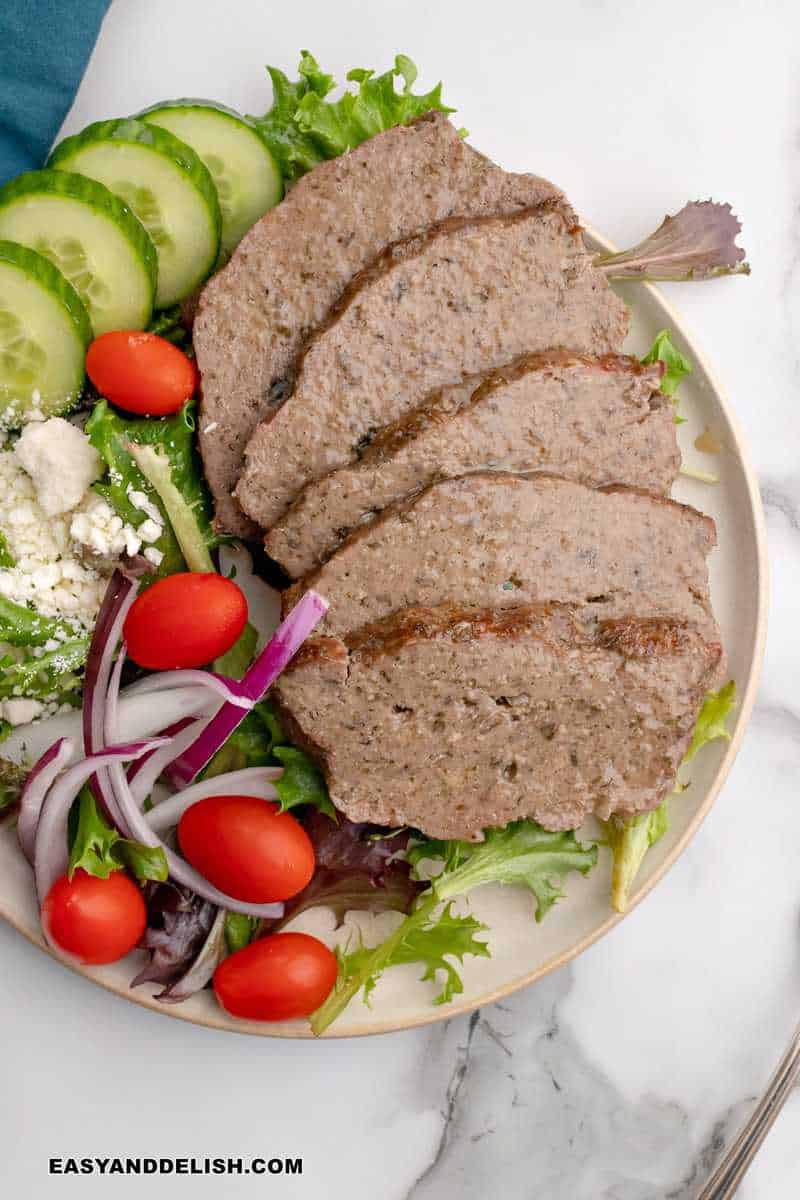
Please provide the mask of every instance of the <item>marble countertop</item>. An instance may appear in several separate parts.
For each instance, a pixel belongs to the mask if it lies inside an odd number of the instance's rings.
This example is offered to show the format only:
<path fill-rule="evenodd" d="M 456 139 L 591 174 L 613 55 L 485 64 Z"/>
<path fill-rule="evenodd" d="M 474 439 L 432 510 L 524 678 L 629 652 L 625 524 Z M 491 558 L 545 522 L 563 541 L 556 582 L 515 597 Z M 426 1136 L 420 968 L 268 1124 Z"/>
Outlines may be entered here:
<path fill-rule="evenodd" d="M 796 835 L 800 732 L 798 608 L 800 604 L 800 304 L 799 11 L 785 0 L 746 4 L 675 0 L 669 5 L 564 1 L 560 4 L 339 0 L 277 6 L 239 0 L 116 0 L 67 127 L 71 131 L 97 117 L 133 111 L 163 94 L 212 95 L 248 111 L 265 110 L 270 98 L 261 63 L 295 64 L 297 48 L 308 45 L 331 71 L 363 62 L 383 66 L 401 49 L 420 63 L 424 84 L 441 75 L 473 142 L 508 167 L 533 169 L 560 182 L 587 221 L 619 243 L 632 243 L 690 197 L 728 199 L 743 219 L 752 278 L 669 287 L 669 296 L 697 332 L 738 412 L 762 485 L 771 547 L 773 599 L 763 686 L 744 746 L 713 812 L 686 854 L 646 902 L 574 964 L 501 1004 L 427 1029 L 348 1043 L 285 1043 L 224 1035 L 165 1019 L 112 997 L 59 967 L 1 925 L 0 1021 L 5 1042 L 0 1101 L 1 1176 L 16 1199 L 141 1193 L 142 1180 L 48 1180 L 47 1158 L 58 1155 L 301 1155 L 303 1177 L 148 1180 L 149 1196 L 266 1196 L 327 1200 L 691 1200 L 765 1084 L 800 1014 L 800 894 Z M 800 1195 L 800 1094 L 796 1091 L 741 1189 L 742 1200 L 789 1200 Z"/>

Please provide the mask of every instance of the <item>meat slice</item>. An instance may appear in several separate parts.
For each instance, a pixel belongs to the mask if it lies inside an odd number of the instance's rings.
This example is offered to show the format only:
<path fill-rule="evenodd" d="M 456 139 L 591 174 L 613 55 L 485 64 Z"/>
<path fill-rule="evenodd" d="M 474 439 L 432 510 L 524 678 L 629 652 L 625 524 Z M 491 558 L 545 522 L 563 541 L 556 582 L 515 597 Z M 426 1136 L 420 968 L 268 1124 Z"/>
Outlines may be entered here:
<path fill-rule="evenodd" d="M 330 609 L 318 632 L 341 636 L 403 608 L 451 603 L 479 607 L 506 608 L 540 600 L 584 605 L 598 618 L 666 616 L 693 621 L 718 639 L 710 606 L 706 557 L 717 541 L 714 521 L 693 509 L 663 497 L 616 485 L 597 490 L 575 482 L 544 475 L 524 476 L 486 471 L 432 485 L 416 497 L 386 510 L 375 522 L 357 531 L 319 568 L 283 594 L 287 610 L 308 586 L 328 597 Z"/>
<path fill-rule="evenodd" d="M 269 554 L 295 579 L 328 557 L 347 534 L 386 507 L 435 481 L 487 468 L 521 472 L 542 469 L 595 486 L 618 482 L 667 493 L 681 466 L 672 403 L 660 392 L 661 364 L 644 367 L 636 359 L 621 355 L 579 356 L 563 351 L 524 356 L 510 366 L 438 392 L 376 436 L 358 462 L 335 471 L 306 487 L 283 518 L 270 531 L 264 541 Z"/>
<path fill-rule="evenodd" d="M 619 349 L 627 329 L 628 312 L 590 261 L 579 230 L 559 205 L 550 202 L 511 216 L 450 220 L 413 239 L 391 247 L 352 283 L 324 326 L 312 337 L 300 361 L 294 391 L 285 404 L 255 432 L 246 449 L 246 465 L 235 494 L 247 513 L 267 529 L 276 522 L 305 484 L 354 460 L 377 431 L 415 408 L 433 389 L 462 381 L 464 376 L 507 363 L 520 354 L 559 346 L 590 353 Z"/>
<path fill-rule="evenodd" d="M 304 649 L 276 685 L 283 716 L 323 767 L 334 804 L 350 819 L 392 826 L 409 825 L 433 837 L 477 839 L 484 829 L 528 817 L 550 830 L 576 829 L 591 812 L 603 818 L 653 809 L 668 793 L 687 747 L 704 695 L 715 679 L 722 648 L 692 624 L 672 619 L 626 618 L 587 628 L 580 611 L 568 606 L 532 605 L 503 610 L 411 609 L 343 639 L 323 638 Z"/>
<path fill-rule="evenodd" d="M 204 289 L 194 327 L 194 345 L 202 380 L 200 443 L 206 474 L 215 500 L 218 528 L 243 535 L 256 532 L 230 495 L 242 468 L 243 450 L 257 423 L 285 396 L 286 374 L 307 333 L 319 324 L 351 278 L 388 246 L 447 218 L 513 212 L 562 195 L 556 187 L 537 176 L 506 173 L 466 144 L 451 123 L 440 113 L 430 113 L 411 124 L 380 133 L 345 155 L 317 167 L 295 185 L 280 204 L 265 215 L 246 236 L 226 267 Z"/>

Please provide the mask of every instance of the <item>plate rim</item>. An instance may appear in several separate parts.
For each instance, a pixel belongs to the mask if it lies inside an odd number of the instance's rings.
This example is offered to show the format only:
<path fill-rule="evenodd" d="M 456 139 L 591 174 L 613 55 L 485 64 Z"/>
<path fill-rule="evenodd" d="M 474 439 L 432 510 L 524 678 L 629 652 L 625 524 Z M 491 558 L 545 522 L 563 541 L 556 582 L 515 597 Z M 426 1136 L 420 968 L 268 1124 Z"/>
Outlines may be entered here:
<path fill-rule="evenodd" d="M 756 567 L 756 607 L 752 667 L 748 684 L 739 701 L 736 728 L 704 798 L 669 854 L 638 891 L 624 913 L 610 912 L 607 919 L 569 948 L 525 974 L 480 996 L 445 1008 L 430 1005 L 429 1010 L 414 1016 L 374 1023 L 355 1024 L 339 1032 L 335 1025 L 317 1038 L 306 1024 L 274 1026 L 238 1021 L 222 1013 L 191 1013 L 177 1006 L 164 1005 L 148 993 L 136 992 L 58 955 L 44 942 L 39 932 L 27 928 L 4 908 L 0 891 L 0 916 L 31 944 L 80 977 L 125 1000 L 166 1017 L 209 1029 L 246 1036 L 308 1041 L 360 1038 L 417 1029 L 469 1014 L 526 988 L 576 959 L 630 915 L 655 888 L 683 854 L 712 809 L 737 756 L 752 714 L 764 662 L 769 609 L 770 579 L 765 517 L 757 478 L 743 430 L 727 393 L 694 334 L 689 333 L 681 316 L 653 283 L 637 282 L 637 287 L 656 299 L 672 326 L 692 347 L 693 354 L 711 384 L 715 396 L 732 431 L 742 469 L 755 535 Z M 589 225 L 582 226 L 585 237 L 606 253 L 615 253 L 618 248 Z"/>

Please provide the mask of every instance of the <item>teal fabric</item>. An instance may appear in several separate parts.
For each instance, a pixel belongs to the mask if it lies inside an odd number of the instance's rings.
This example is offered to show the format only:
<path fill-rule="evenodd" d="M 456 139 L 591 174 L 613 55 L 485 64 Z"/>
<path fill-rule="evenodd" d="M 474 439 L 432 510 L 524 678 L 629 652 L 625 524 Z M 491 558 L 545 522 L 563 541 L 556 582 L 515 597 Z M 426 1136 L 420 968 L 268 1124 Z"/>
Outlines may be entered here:
<path fill-rule="evenodd" d="M 108 5 L 108 0 L 0 0 L 0 184 L 23 171 L 41 166 L 77 92 Z"/>

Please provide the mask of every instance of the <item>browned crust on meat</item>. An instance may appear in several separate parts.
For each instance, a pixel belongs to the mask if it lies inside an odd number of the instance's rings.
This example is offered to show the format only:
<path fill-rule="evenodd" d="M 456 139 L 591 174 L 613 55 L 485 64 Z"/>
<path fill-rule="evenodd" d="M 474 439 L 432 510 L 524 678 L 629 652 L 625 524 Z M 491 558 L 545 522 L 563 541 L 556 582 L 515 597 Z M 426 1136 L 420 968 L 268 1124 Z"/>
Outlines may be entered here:
<path fill-rule="evenodd" d="M 412 607 L 390 615 L 339 638 L 324 636 L 308 639 L 287 670 L 316 663 L 342 664 L 354 653 L 368 663 L 386 655 L 394 655 L 405 645 L 441 638 L 456 644 L 487 637 L 511 641 L 525 634 L 531 634 L 554 649 L 585 649 L 594 646 L 618 652 L 624 660 L 685 654 L 699 634 L 698 627 L 690 621 L 665 617 L 628 617 L 602 620 L 595 625 L 577 605 L 553 602 L 513 606 L 505 609 L 476 608 L 455 604 L 444 604 L 434 607 Z M 722 655 L 721 643 L 705 641 L 710 661 L 716 663 Z"/>
<path fill-rule="evenodd" d="M 443 639 L 455 644 L 488 636 L 503 640 L 514 640 L 523 633 L 532 633 L 555 647 L 577 642 L 589 644 L 577 616 L 577 608 L 571 604 L 543 603 L 502 609 L 473 609 L 452 603 L 434 607 L 414 607 L 380 620 L 347 635 L 343 640 L 349 652 L 370 661 L 387 654 L 394 654 L 405 645 L 420 641 Z"/>
<path fill-rule="evenodd" d="M 607 619 L 600 622 L 597 631 L 597 641 L 599 645 L 618 652 L 627 658 L 642 658 L 684 653 L 689 648 L 695 628 L 689 621 L 664 618 L 643 618 L 627 617 L 619 619 Z M 706 643 L 716 653 L 717 661 L 723 652 L 720 643 Z"/>

